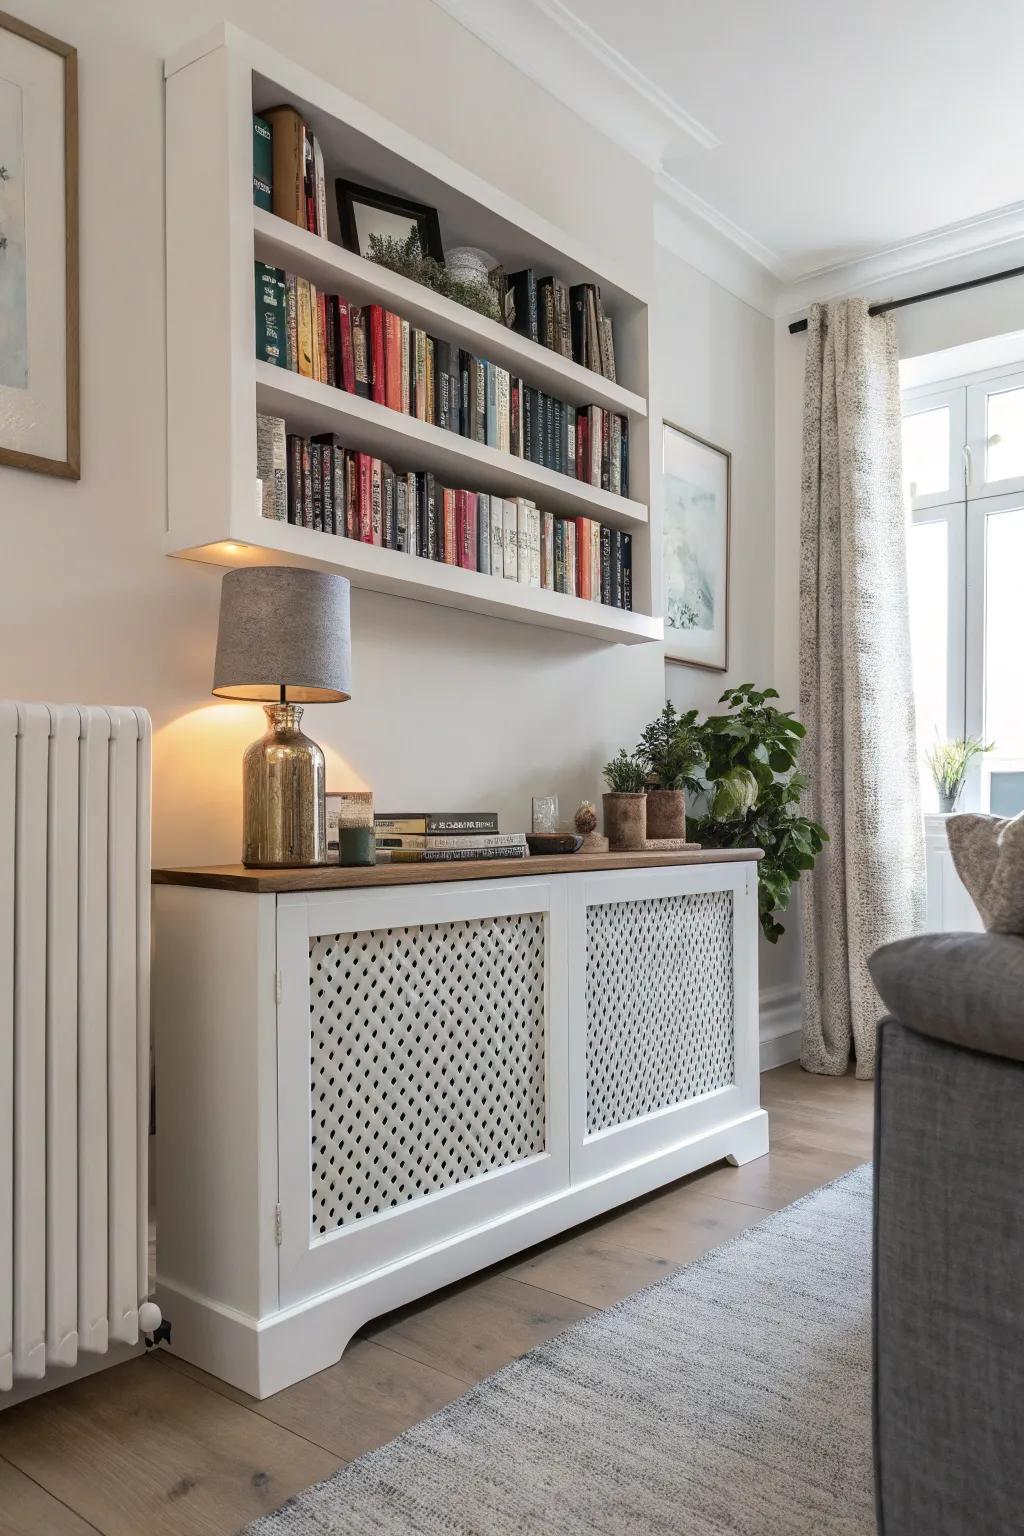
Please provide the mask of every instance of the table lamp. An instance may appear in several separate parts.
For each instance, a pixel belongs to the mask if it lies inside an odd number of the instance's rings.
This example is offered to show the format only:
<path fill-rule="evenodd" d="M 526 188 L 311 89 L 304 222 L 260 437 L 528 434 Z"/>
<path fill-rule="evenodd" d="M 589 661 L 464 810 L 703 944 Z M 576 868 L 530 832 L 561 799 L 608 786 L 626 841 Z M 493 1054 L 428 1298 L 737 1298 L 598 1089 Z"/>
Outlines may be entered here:
<path fill-rule="evenodd" d="M 222 583 L 216 658 L 212 693 L 220 697 L 263 702 L 269 726 L 265 735 L 247 749 L 243 762 L 243 863 L 250 867 L 299 867 L 328 863 L 325 817 L 325 762 L 322 750 L 299 729 L 303 703 L 346 701 L 351 696 L 350 581 L 338 575 L 300 568 L 260 566 L 229 571 Z"/>

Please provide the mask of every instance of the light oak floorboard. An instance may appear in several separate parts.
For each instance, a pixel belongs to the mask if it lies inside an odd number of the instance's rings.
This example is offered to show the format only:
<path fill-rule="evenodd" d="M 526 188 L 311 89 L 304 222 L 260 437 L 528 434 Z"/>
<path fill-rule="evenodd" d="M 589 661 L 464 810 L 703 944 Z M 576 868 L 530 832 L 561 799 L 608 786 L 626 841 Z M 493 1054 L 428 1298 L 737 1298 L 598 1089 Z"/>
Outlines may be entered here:
<path fill-rule="evenodd" d="M 142 1357 L 17 1406 L 0 1415 L 0 1454 L 107 1536 L 230 1536 L 248 1521 L 279 1506 L 294 1493 L 332 1473 L 339 1458 L 175 1372 Z"/>
<path fill-rule="evenodd" d="M 637 1252 L 616 1243 L 603 1226 L 554 1241 L 535 1251 L 526 1258 L 507 1267 L 504 1272 L 511 1277 L 596 1308 L 606 1307 L 672 1273 L 676 1266 L 670 1259 Z"/>
<path fill-rule="evenodd" d="M 96 1529 L 8 1462 L 0 1459 L 0 1536 L 60 1536 L 94 1536 Z"/>

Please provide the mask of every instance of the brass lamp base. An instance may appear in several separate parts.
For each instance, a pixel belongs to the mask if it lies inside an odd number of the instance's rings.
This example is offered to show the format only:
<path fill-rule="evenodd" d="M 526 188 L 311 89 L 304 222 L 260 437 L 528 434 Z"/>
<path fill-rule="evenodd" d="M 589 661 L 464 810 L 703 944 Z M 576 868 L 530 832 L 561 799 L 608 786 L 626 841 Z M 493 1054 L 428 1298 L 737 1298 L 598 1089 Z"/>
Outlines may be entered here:
<path fill-rule="evenodd" d="M 299 730 L 302 707 L 284 702 L 263 705 L 269 726 L 266 734 L 247 749 L 243 761 L 243 864 L 248 867 L 280 868 L 317 866 L 328 863 L 325 812 L 325 760 L 321 748 Z"/>

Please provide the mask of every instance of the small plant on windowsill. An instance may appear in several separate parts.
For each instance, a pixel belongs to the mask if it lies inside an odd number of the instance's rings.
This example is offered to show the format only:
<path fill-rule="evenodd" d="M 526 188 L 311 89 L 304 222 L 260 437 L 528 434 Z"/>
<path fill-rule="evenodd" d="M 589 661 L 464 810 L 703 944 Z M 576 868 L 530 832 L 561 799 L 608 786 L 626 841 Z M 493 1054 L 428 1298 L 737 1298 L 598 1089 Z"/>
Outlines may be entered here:
<path fill-rule="evenodd" d="M 937 743 L 928 754 L 927 760 L 939 798 L 939 813 L 948 814 L 954 812 L 963 790 L 968 772 L 975 759 L 993 750 L 994 743 L 984 744 L 976 735 Z"/>

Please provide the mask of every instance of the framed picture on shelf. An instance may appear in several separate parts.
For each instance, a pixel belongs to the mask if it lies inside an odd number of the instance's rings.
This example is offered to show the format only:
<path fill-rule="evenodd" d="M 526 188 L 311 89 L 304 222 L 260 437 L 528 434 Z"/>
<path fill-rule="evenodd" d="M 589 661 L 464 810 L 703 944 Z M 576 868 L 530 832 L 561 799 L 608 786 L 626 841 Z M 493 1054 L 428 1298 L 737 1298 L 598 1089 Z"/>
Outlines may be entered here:
<path fill-rule="evenodd" d="M 729 556 L 731 453 L 665 421 L 663 425 L 663 542 L 665 653 L 668 660 L 716 671 L 726 671 L 728 658 Z"/>
<path fill-rule="evenodd" d="M 79 416 L 77 200 L 77 50 L 0 11 L 0 464 L 72 479 L 79 479 Z"/>
<path fill-rule="evenodd" d="M 393 239 L 404 245 L 414 230 L 418 230 L 421 253 L 444 264 L 444 255 L 437 210 L 391 193 L 380 191 L 338 178 L 335 183 L 341 235 L 346 248 L 365 257 L 371 257 L 370 238 Z"/>

